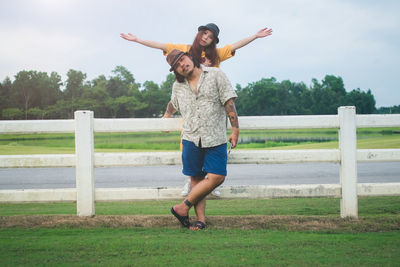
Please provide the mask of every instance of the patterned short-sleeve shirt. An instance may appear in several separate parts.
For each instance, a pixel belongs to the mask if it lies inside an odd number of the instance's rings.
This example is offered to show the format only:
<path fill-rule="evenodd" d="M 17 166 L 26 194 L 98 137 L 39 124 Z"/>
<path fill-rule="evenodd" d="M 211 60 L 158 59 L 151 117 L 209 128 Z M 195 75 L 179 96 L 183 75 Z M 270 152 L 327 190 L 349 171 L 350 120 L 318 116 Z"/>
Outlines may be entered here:
<path fill-rule="evenodd" d="M 184 119 L 182 135 L 183 139 L 193 142 L 197 147 L 201 139 L 201 147 L 212 147 L 223 144 L 227 142 L 226 133 L 227 117 L 224 105 L 228 100 L 237 96 L 231 84 L 224 73 L 219 68 L 201 66 L 202 70 L 197 87 L 198 91 L 197 94 L 193 91 L 187 80 L 181 83 L 176 81 L 173 85 L 171 98 L 171 102 L 176 110 L 180 111 Z"/>

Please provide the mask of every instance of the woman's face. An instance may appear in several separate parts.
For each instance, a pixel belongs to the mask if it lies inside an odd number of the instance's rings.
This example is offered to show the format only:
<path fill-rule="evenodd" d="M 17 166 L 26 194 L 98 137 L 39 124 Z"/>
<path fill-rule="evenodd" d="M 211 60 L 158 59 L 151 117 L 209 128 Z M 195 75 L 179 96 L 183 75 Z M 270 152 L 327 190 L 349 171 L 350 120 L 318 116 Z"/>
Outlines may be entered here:
<path fill-rule="evenodd" d="M 200 45 L 204 47 L 206 47 L 210 45 L 214 39 L 214 36 L 212 32 L 208 30 L 204 30 L 200 40 Z"/>

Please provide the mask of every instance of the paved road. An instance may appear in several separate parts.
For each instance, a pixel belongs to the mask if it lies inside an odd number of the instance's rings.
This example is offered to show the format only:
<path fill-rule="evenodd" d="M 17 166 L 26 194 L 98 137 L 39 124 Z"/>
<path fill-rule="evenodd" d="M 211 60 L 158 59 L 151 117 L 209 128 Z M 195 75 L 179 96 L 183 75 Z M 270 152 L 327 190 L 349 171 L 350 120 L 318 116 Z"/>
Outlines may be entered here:
<path fill-rule="evenodd" d="M 295 164 L 236 164 L 228 165 L 228 177 L 223 185 L 267 185 L 290 184 L 339 184 L 339 165 L 334 163 L 297 163 Z M 125 187 L 162 187 L 183 186 L 185 178 L 181 172 L 181 166 L 148 166 L 144 167 L 129 167 L 95 168 L 95 187 L 100 188 Z M 34 189 L 57 188 L 71 188 L 75 187 L 75 168 L 21 168 L 17 169 L 7 168 L 5 169 L 0 169 L 0 189 Z M 400 162 L 380 162 L 378 163 L 358 163 L 358 183 L 386 182 L 400 182 Z"/>

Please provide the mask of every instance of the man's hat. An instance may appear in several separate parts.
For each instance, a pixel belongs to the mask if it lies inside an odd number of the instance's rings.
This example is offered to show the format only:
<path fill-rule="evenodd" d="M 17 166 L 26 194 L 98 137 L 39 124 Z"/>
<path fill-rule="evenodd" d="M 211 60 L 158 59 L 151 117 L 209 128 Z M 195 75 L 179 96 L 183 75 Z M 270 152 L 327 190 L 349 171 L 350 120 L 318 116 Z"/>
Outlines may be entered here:
<path fill-rule="evenodd" d="M 169 71 L 173 71 L 175 66 L 178 61 L 184 54 L 183 52 L 177 49 L 173 49 L 168 55 L 166 59 L 168 63 L 171 67 Z"/>
<path fill-rule="evenodd" d="M 218 42 L 219 44 L 219 37 L 218 39 L 219 31 L 220 31 L 217 25 L 213 23 L 209 23 L 204 26 L 200 26 L 198 29 L 198 31 L 203 30 L 210 30 L 213 34 L 217 44 Z"/>

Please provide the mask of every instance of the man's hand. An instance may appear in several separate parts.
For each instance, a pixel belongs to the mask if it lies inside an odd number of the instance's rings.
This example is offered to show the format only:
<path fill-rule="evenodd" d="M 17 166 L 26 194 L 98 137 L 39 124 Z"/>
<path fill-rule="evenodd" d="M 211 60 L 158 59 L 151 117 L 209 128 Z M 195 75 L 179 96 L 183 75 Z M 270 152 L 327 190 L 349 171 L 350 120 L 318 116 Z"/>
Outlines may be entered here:
<path fill-rule="evenodd" d="M 234 128 L 232 129 L 232 133 L 229 137 L 228 140 L 231 144 L 231 148 L 235 148 L 237 145 L 239 134 L 239 130 L 238 128 Z"/>

